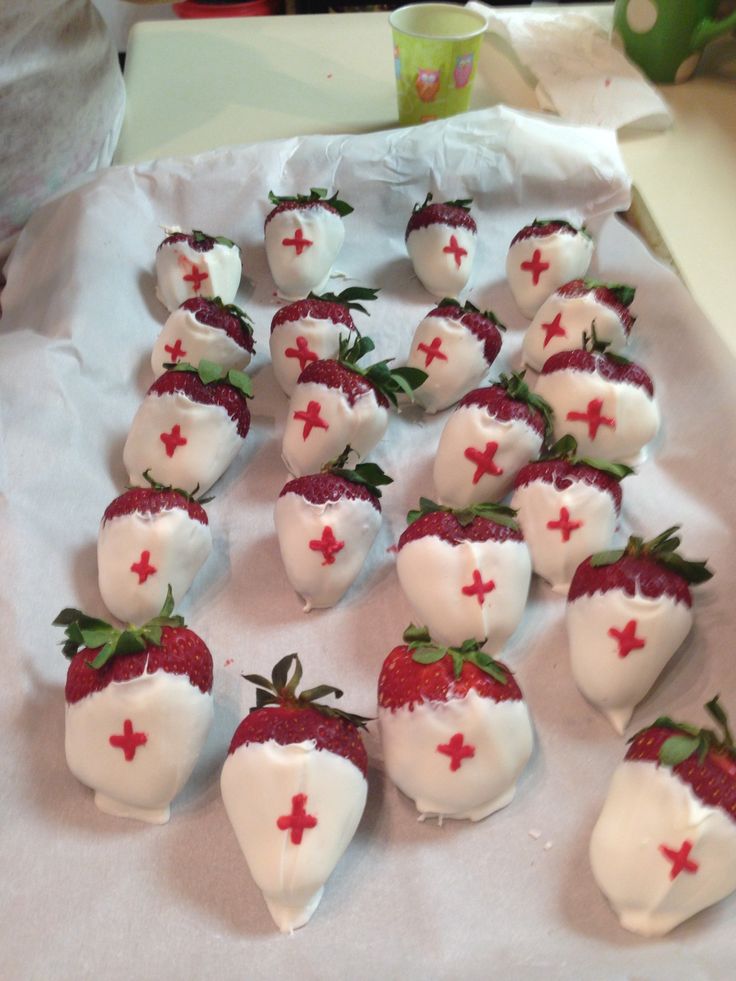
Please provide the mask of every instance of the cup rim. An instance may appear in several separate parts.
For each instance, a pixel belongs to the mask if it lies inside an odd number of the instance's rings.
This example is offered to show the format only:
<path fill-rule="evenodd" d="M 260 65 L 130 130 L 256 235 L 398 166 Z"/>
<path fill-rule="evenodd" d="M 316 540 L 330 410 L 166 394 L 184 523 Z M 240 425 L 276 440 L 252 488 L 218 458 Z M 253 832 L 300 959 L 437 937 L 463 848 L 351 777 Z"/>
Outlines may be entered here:
<path fill-rule="evenodd" d="M 428 2 L 430 3 L 407 4 L 392 11 L 388 19 L 390 26 L 395 30 L 410 37 L 427 40 L 467 40 L 472 39 L 486 32 L 488 21 L 480 11 L 470 9 L 466 6 L 460 6 L 455 4 L 439 2 Z M 411 10 L 415 11 L 420 8 L 427 10 L 432 9 L 466 14 L 471 18 L 476 20 L 477 28 L 462 34 L 429 34 L 405 29 L 395 22 L 395 18 L 405 11 Z"/>

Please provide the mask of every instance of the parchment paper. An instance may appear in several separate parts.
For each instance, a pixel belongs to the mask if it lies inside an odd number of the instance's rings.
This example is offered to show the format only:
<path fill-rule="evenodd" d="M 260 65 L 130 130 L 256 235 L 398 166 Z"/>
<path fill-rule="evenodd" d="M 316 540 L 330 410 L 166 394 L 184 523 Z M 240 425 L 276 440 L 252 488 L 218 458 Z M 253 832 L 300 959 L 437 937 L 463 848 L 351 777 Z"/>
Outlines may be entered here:
<path fill-rule="evenodd" d="M 411 618 L 389 552 L 420 494 L 432 496 L 431 459 L 446 413 L 431 420 L 412 408 L 395 418 L 374 457 L 397 481 L 384 494 L 384 525 L 361 577 L 336 609 L 305 614 L 284 576 L 272 523 L 272 507 L 287 475 L 280 460 L 280 436 L 287 405 L 268 364 L 268 329 L 276 304 L 261 241 L 268 189 L 290 194 L 316 185 L 339 189 L 354 207 L 334 289 L 355 282 L 382 287 L 371 317 L 358 325 L 377 340 L 377 357 L 405 357 L 415 325 L 434 304 L 412 275 L 402 238 L 411 207 L 431 189 L 438 199 L 473 197 L 480 244 L 468 296 L 482 309 L 493 308 L 509 330 L 491 377 L 516 366 L 524 326 L 503 278 L 506 249 L 514 232 L 536 216 L 587 220 L 598 241 L 592 275 L 637 285 L 633 355 L 652 371 L 665 422 L 650 460 L 625 485 L 621 538 L 632 529 L 649 537 L 682 521 L 685 555 L 709 559 L 716 578 L 697 590 L 695 629 L 633 719 L 630 734 L 662 712 L 703 722 L 702 704 L 717 691 L 736 714 L 731 538 L 736 511 L 732 493 L 734 362 L 681 284 L 612 213 L 627 205 L 629 185 L 612 134 L 495 109 L 412 130 L 364 136 L 295 139 L 109 171 L 35 215 L 9 263 L 0 333 L 0 483 L 2 682 L 0 853 L 5 903 L 0 929 L 0 974 L 4 979 L 437 978 L 707 978 L 728 976 L 736 898 L 732 897 L 655 942 L 622 931 L 588 871 L 587 844 L 612 771 L 626 744 L 577 692 L 568 670 L 562 599 L 535 581 L 523 623 L 503 653 L 526 694 L 536 727 L 536 750 L 511 806 L 482 822 L 417 823 L 414 806 L 384 778 L 375 726 L 371 726 L 368 806 L 356 837 L 328 884 L 321 906 L 308 926 L 290 938 L 278 934 L 245 864 L 219 798 L 219 773 L 233 729 L 253 701 L 241 671 L 266 673 L 279 656 L 297 649 L 304 660 L 306 684 L 333 683 L 345 689 L 344 707 L 373 716 L 379 666 Z M 215 662 L 216 723 L 196 772 L 162 828 L 104 816 L 66 768 L 63 749 L 65 663 L 51 619 L 67 604 L 104 616 L 96 582 L 95 542 L 100 515 L 126 482 L 120 454 L 130 421 L 151 379 L 148 357 L 166 313 L 154 297 L 153 258 L 164 226 L 173 224 L 227 235 L 242 245 L 248 274 L 239 298 L 257 322 L 252 434 L 208 505 L 216 549 L 181 606 L 190 624 L 209 643 Z"/>

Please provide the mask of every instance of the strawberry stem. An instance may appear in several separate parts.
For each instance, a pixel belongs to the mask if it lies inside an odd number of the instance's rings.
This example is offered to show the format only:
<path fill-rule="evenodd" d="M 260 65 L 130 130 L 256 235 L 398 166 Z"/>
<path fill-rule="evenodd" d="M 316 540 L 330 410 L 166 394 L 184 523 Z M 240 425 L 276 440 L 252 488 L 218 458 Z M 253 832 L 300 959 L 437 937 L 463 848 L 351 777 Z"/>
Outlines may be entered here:
<path fill-rule="evenodd" d="M 508 682 L 508 676 L 499 663 L 481 649 L 481 644 L 473 639 L 466 640 L 460 647 L 444 647 L 433 642 L 427 629 L 418 627 L 412 624 L 404 631 L 403 639 L 412 653 L 412 660 L 420 664 L 430 664 L 438 662 L 444 657 L 451 657 L 455 680 L 460 678 L 465 663 L 471 663 L 503 685 Z"/>
<path fill-rule="evenodd" d="M 611 565 L 625 556 L 647 558 L 661 565 L 682 578 L 689 584 L 700 584 L 712 578 L 713 574 L 707 567 L 707 560 L 694 561 L 683 558 L 677 551 L 682 540 L 675 534 L 681 526 L 672 526 L 648 542 L 638 536 L 631 536 L 625 548 L 598 553 L 591 557 L 590 565 L 597 568 Z"/>
<path fill-rule="evenodd" d="M 425 497 L 421 497 L 418 510 L 409 511 L 407 515 L 407 524 L 412 524 L 421 517 L 427 514 L 441 512 L 448 513 L 454 515 L 462 526 L 466 527 L 477 517 L 482 517 L 515 531 L 519 531 L 519 525 L 515 519 L 517 511 L 511 507 L 494 503 L 480 503 L 457 509 L 439 504 Z"/>

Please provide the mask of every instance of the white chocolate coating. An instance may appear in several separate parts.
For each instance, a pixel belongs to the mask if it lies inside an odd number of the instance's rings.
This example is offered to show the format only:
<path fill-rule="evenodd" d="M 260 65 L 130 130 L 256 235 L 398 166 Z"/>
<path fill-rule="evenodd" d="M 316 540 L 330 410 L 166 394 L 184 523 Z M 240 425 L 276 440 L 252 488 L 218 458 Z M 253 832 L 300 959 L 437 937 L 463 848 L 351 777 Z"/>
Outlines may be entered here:
<path fill-rule="evenodd" d="M 212 297 L 217 296 L 226 304 L 234 301 L 242 275 L 242 262 L 239 248 L 216 243 L 210 251 L 197 252 L 184 240 L 161 246 L 157 251 L 155 263 L 157 280 L 156 295 L 169 311 L 173 312 L 186 300 L 196 296 Z"/>
<path fill-rule="evenodd" d="M 316 749 L 312 741 L 284 746 L 270 742 L 242 745 L 227 757 L 221 774 L 221 788 L 224 805 L 253 878 L 263 894 L 269 910 L 280 931 L 290 932 L 306 924 L 320 901 L 324 885 L 353 837 L 365 807 L 367 783 L 359 769 L 351 762 L 329 751 Z M 316 819 L 316 825 L 303 831 L 301 842 L 296 845 L 291 839 L 291 831 L 278 829 L 278 819 L 291 813 L 293 798 L 297 795 L 306 795 L 305 811 Z"/>
<path fill-rule="evenodd" d="M 65 745 L 67 764 L 76 778 L 95 791 L 95 804 L 105 813 L 161 824 L 169 820 L 171 802 L 187 781 L 198 759 L 213 718 L 212 694 L 205 694 L 183 675 L 173 675 L 160 670 L 125 682 L 112 682 L 104 689 L 66 706 Z M 126 759 L 125 747 L 110 744 L 110 739 L 125 734 L 126 721 L 130 723 L 131 731 L 146 741 L 133 749 L 132 759 Z"/>
<path fill-rule="evenodd" d="M 584 333 L 591 336 L 591 328 L 594 323 L 597 338 L 610 344 L 608 351 L 614 354 L 623 352 L 629 340 L 619 317 L 610 307 L 596 300 L 592 294 L 578 297 L 565 297 L 553 294 L 542 305 L 529 325 L 523 339 L 522 352 L 523 363 L 539 372 L 547 359 L 560 351 L 578 350 L 582 345 Z"/>
<path fill-rule="evenodd" d="M 595 374 L 567 369 L 539 375 L 535 387 L 535 392 L 548 401 L 554 412 L 553 440 L 556 441 L 568 432 L 577 439 L 578 454 L 633 465 L 641 462 L 644 448 L 657 434 L 660 423 L 660 415 L 657 403 L 643 387 L 626 383 L 612 383 Z M 568 419 L 568 412 L 587 414 L 593 402 L 600 402 L 600 416 L 613 421 L 614 426 L 605 423 L 593 429 L 587 420 Z"/>
<path fill-rule="evenodd" d="M 417 277 L 428 292 L 438 298 L 457 298 L 468 282 L 472 269 L 476 245 L 476 233 L 464 227 L 453 228 L 441 223 L 435 223 L 412 230 L 407 239 L 407 249 Z M 444 251 L 451 248 L 456 251 Z M 455 245 L 460 251 L 455 250 Z"/>
<path fill-rule="evenodd" d="M 414 334 L 407 362 L 409 366 L 421 369 L 429 376 L 416 390 L 414 398 L 429 413 L 435 413 L 455 403 L 467 393 L 481 384 L 490 367 L 484 356 L 484 343 L 473 333 L 457 321 L 441 316 L 427 316 L 419 324 Z"/>
<path fill-rule="evenodd" d="M 335 605 L 357 577 L 380 527 L 382 514 L 369 502 L 361 499 L 313 504 L 297 493 L 290 492 L 277 499 L 275 510 L 275 527 L 285 571 L 292 586 L 305 600 L 305 613 L 314 608 L 326 608 Z M 332 553 L 311 548 L 309 543 L 322 541 L 327 528 L 342 547 Z"/>
<path fill-rule="evenodd" d="M 143 473 L 150 468 L 152 478 L 165 485 L 178 487 L 191 493 L 198 487 L 198 493 L 205 493 L 230 465 L 244 441 L 239 434 L 236 425 L 222 406 L 195 403 L 181 392 L 160 395 L 152 394 L 145 397 L 133 420 L 123 452 L 123 460 L 132 484 L 145 484 Z M 174 448 L 173 456 L 169 456 L 160 434 L 172 434 L 175 426 L 179 427 L 178 436 L 187 440 L 186 444 Z"/>
<path fill-rule="evenodd" d="M 561 491 L 546 481 L 538 480 L 515 489 L 510 504 L 518 511 L 517 519 L 520 524 L 531 555 L 533 570 L 548 582 L 556 592 L 566 594 L 571 580 L 579 564 L 591 555 L 609 548 L 612 542 L 618 519 L 613 498 L 609 493 L 583 481 L 575 481 Z M 559 523 L 557 527 L 548 527 L 548 522 Z"/>
<path fill-rule="evenodd" d="M 158 615 L 166 599 L 168 584 L 178 605 L 213 548 L 210 526 L 191 518 L 184 508 L 173 508 L 154 513 L 135 512 L 118 516 L 102 523 L 99 530 L 97 548 L 99 588 L 103 601 L 110 612 L 122 622 L 140 625 Z M 141 567 L 140 573 L 130 567 L 140 563 L 144 552 L 148 552 L 147 561 Z M 147 567 L 155 568 L 155 572 L 146 575 Z"/>
<path fill-rule="evenodd" d="M 567 233 L 556 232 L 547 236 L 520 240 L 510 247 L 506 261 L 506 273 L 510 288 L 519 309 L 526 318 L 532 318 L 545 300 L 559 287 L 572 280 L 583 278 L 588 270 L 594 250 L 593 240 L 584 234 L 571 235 Z M 522 268 L 522 263 L 534 263 L 534 252 L 539 251 L 538 263 L 548 263 L 549 267 L 539 272 L 536 285 L 533 268 Z"/>
<path fill-rule="evenodd" d="M 572 674 L 579 689 L 586 699 L 603 713 L 617 732 L 622 735 L 636 706 L 645 696 L 689 632 L 693 619 L 692 608 L 667 595 L 655 600 L 640 595 L 630 596 L 617 589 L 591 596 L 582 595 L 567 604 L 566 617 Z M 616 637 L 609 635 L 609 630 L 624 631 L 632 620 L 635 624 L 633 638 L 644 641 L 644 646 L 633 650 L 624 656 L 620 655 L 621 646 Z"/>
<path fill-rule="evenodd" d="M 502 421 L 490 415 L 484 407 L 476 405 L 464 405 L 457 408 L 450 416 L 441 434 L 433 466 L 433 478 L 439 502 L 453 507 L 462 508 L 476 503 L 500 501 L 510 490 L 516 473 L 526 464 L 539 455 L 543 436 L 522 420 Z M 475 460 L 465 455 L 466 450 L 479 452 L 484 458 Z M 495 451 L 489 444 L 496 443 Z"/>
<path fill-rule="evenodd" d="M 378 403 L 372 391 L 358 397 L 352 406 L 342 391 L 314 382 L 304 382 L 297 385 L 291 398 L 285 424 L 282 447 L 282 457 L 287 468 L 295 477 L 318 472 L 324 464 L 338 457 L 348 444 L 354 449 L 345 466 L 352 466 L 371 451 L 382 438 L 386 431 L 389 417 L 388 410 Z M 318 418 L 326 423 L 328 428 L 316 425 L 311 427 L 303 419 L 295 418 L 295 413 L 308 413 L 310 403 L 318 403 Z"/>
<path fill-rule="evenodd" d="M 530 758 L 533 744 L 533 732 L 526 704 L 523 700 L 496 702 L 471 690 L 464 698 L 453 698 L 446 702 L 429 702 L 409 708 L 405 706 L 395 710 L 379 708 L 379 721 L 386 769 L 391 779 L 403 793 L 413 799 L 421 815 L 478 821 L 507 805 L 513 799 L 518 778 Z M 455 734 L 461 734 L 463 745 L 473 756 L 461 760 L 454 771 L 451 756 L 438 750 L 438 745 L 447 747 Z"/>
<path fill-rule="evenodd" d="M 345 232 L 342 218 L 335 212 L 322 207 L 280 211 L 265 225 L 265 247 L 268 264 L 279 295 L 288 300 L 304 298 L 311 292 L 320 293 L 328 281 L 332 266 L 344 242 Z"/>
<path fill-rule="evenodd" d="M 224 368 L 242 370 L 250 363 L 251 355 L 249 351 L 239 345 L 222 329 L 201 323 L 195 317 L 192 311 L 179 308 L 168 317 L 153 347 L 151 362 L 153 373 L 157 379 L 164 371 L 164 365 L 186 361 L 195 366 L 203 359 L 212 361 Z"/>
<path fill-rule="evenodd" d="M 316 360 L 334 359 L 338 356 L 340 336 L 349 336 L 351 332 L 344 324 L 337 324 L 329 319 L 317 319 L 310 316 L 300 319 L 279 324 L 270 336 L 270 351 L 276 380 L 287 396 L 292 395 L 302 368 L 315 359 L 301 361 L 295 354 L 299 351 L 298 340 L 301 336 L 306 344 L 307 353 L 316 355 Z M 287 350 L 293 353 L 287 355 Z"/>
<path fill-rule="evenodd" d="M 485 648 L 491 653 L 497 652 L 516 629 L 522 617 L 528 594 L 531 575 L 531 560 L 525 543 L 518 541 L 463 542 L 455 546 L 435 536 L 411 540 L 400 549 L 397 556 L 397 573 L 401 587 L 419 623 L 426 626 L 435 642 L 449 646 L 458 646 L 471 637 L 482 643 L 486 639 Z M 477 595 L 463 594 L 462 587 L 472 586 L 479 571 L 484 584 L 492 582 L 495 587 L 483 594 L 480 604 Z"/>
<path fill-rule="evenodd" d="M 629 760 L 621 763 L 614 772 L 606 800 L 591 837 L 589 853 L 593 876 L 626 929 L 646 937 L 662 936 L 691 916 L 729 895 L 736 887 L 736 823 L 721 809 L 703 803 L 686 783 L 665 766 L 642 760 Z M 676 853 L 685 847 L 690 868 L 680 869 L 661 849 L 662 845 Z"/>

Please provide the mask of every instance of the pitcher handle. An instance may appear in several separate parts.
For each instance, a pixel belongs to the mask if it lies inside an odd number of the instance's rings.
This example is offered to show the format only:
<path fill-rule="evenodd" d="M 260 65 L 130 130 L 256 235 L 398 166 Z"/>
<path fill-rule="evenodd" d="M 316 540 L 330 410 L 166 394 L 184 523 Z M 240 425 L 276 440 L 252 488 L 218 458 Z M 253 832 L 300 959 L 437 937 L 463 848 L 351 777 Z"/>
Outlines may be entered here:
<path fill-rule="evenodd" d="M 707 18 L 700 22 L 695 29 L 691 41 L 693 49 L 698 50 L 714 39 L 726 33 L 732 29 L 736 29 L 736 11 L 726 17 L 718 20 Z"/>

